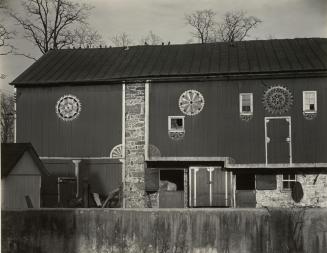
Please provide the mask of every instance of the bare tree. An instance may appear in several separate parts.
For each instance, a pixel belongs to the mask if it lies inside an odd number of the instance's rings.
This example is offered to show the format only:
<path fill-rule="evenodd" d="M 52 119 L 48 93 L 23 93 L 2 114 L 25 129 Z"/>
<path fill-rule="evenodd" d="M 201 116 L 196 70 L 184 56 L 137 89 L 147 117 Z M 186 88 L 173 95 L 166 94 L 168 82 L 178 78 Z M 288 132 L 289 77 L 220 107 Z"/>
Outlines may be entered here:
<path fill-rule="evenodd" d="M 2 24 L 2 20 L 1 19 L 0 28 L 0 55 L 5 55 L 9 54 L 13 51 L 14 47 L 9 43 L 9 40 L 13 39 L 14 33 L 15 32 L 10 31 Z M 7 1 L 3 0 L 0 0 L 0 7 L 1 15 L 5 14 L 4 13 L 4 11 L 7 7 Z"/>
<path fill-rule="evenodd" d="M 104 44 L 104 40 L 103 42 L 102 37 L 97 31 L 93 30 L 88 26 L 81 26 L 80 28 L 75 30 L 75 34 L 74 38 L 75 40 L 74 45 L 78 47 L 87 48 L 97 45 L 98 45 Z"/>
<path fill-rule="evenodd" d="M 190 14 L 185 15 L 186 24 L 187 24 L 193 27 L 195 31 L 191 33 L 193 34 L 192 35 L 202 43 L 206 43 L 209 42 L 210 38 L 211 38 L 215 23 L 214 18 L 216 14 L 213 10 L 209 9 L 204 9 L 206 10 L 200 10 Z"/>
<path fill-rule="evenodd" d="M 9 40 L 13 39 L 14 32 L 8 31 L 4 25 L 0 24 L 0 55 L 7 55 L 13 52 L 14 48 L 9 42 Z"/>
<path fill-rule="evenodd" d="M 235 11 L 231 12 L 227 12 L 224 16 L 222 22 L 218 24 L 215 30 L 213 40 L 218 41 L 232 42 L 237 41 L 241 41 L 245 39 L 245 38 L 249 36 L 249 32 L 258 26 L 262 21 L 256 17 L 252 16 L 246 16 L 246 13 L 243 11 Z"/>
<path fill-rule="evenodd" d="M 149 31 L 149 33 L 141 39 L 141 44 L 156 45 L 158 45 L 162 43 L 163 42 L 162 38 L 151 31 Z"/>
<path fill-rule="evenodd" d="M 115 46 L 120 47 L 126 47 L 132 45 L 133 42 L 132 41 L 130 37 L 127 33 L 120 33 L 122 34 L 117 34 L 113 37 L 111 39 L 112 42 Z"/>
<path fill-rule="evenodd" d="M 10 12 L 10 16 L 16 20 L 18 24 L 23 28 L 25 38 L 30 41 L 44 54 L 51 49 L 59 49 L 71 46 L 75 46 L 80 43 L 80 39 L 76 31 L 80 29 L 81 26 L 87 26 L 87 20 L 92 7 L 89 5 L 68 0 L 24 0 L 22 4 L 24 11 L 24 15 L 20 15 L 12 11 Z M 91 35 L 87 38 L 100 38 Z M 93 30 L 85 29 L 84 33 Z M 93 41 L 89 40 L 88 44 L 94 43 Z"/>
<path fill-rule="evenodd" d="M 13 142 L 14 140 L 14 131 L 15 111 L 14 105 L 15 103 L 15 96 L 13 95 L 9 95 L 2 93 L 1 96 L 1 125 L 1 142 L 4 143 Z"/>

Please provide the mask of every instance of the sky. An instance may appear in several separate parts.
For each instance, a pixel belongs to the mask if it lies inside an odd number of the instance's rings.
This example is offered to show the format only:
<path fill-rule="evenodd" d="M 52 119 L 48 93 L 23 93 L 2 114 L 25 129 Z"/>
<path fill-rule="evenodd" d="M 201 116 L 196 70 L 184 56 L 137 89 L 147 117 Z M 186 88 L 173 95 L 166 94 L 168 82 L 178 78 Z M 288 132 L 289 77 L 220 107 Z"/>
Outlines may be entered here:
<path fill-rule="evenodd" d="M 161 37 L 166 44 L 169 40 L 172 44 L 180 44 L 185 43 L 192 38 L 191 29 L 185 22 L 184 16 L 197 10 L 211 9 L 217 13 L 216 20 L 219 21 L 225 12 L 232 11 L 243 10 L 250 16 L 255 16 L 263 21 L 250 35 L 248 39 L 289 38 L 322 37 L 327 37 L 327 0 L 87 0 L 84 1 L 94 6 L 89 17 L 89 24 L 100 33 L 107 45 L 112 44 L 110 40 L 115 35 L 124 32 L 128 34 L 134 42 L 139 42 L 150 30 Z M 0 88 L 2 92 L 12 92 L 13 88 L 7 84 L 13 80 L 29 66 L 35 61 L 19 56 L 8 56 L 0 56 L 0 72 L 6 75 L 6 79 L 0 79 Z M 21 52 L 28 53 L 38 58 L 42 54 L 29 42 L 24 40 L 20 35 L 19 29 L 11 19 L 4 17 L 0 17 L 0 21 L 6 25 L 10 30 L 16 30 L 17 36 L 13 42 Z M 9 0 L 10 7 L 18 11 L 22 0 Z"/>

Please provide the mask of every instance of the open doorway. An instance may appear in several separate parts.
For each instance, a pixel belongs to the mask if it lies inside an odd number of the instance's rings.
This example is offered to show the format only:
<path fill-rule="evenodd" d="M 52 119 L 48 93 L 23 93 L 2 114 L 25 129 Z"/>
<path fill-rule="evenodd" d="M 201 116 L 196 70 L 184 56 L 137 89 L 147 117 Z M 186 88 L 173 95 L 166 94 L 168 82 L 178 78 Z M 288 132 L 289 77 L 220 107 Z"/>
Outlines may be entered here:
<path fill-rule="evenodd" d="M 159 207 L 162 208 L 183 208 L 184 206 L 184 170 L 178 169 L 169 170 L 161 169 L 160 172 L 160 179 L 159 202 Z"/>

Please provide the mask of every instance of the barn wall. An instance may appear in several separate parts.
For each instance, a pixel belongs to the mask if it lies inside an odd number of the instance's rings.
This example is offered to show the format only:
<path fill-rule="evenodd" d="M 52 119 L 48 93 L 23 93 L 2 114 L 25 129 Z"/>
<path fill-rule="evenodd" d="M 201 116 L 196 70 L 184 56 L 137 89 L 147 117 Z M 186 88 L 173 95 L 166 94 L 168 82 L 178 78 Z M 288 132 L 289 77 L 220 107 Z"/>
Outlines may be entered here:
<path fill-rule="evenodd" d="M 187 157 L 194 156 L 198 157 L 217 156 L 234 158 L 236 163 L 265 163 L 264 116 L 280 116 L 270 114 L 263 109 L 262 97 L 264 92 L 269 86 L 280 85 L 285 86 L 292 92 L 294 99 L 293 105 L 289 111 L 281 116 L 292 116 L 293 162 L 299 163 L 327 162 L 327 133 L 325 129 L 327 125 L 327 99 L 327 93 L 326 78 L 295 78 L 291 79 L 239 80 L 168 83 L 152 83 L 150 89 L 150 143 L 159 149 L 161 156 L 166 157 Z M 194 89 L 202 93 L 205 100 L 204 109 L 196 116 L 185 116 L 185 135 L 182 140 L 176 141 L 169 138 L 168 133 L 168 116 L 184 116 L 178 106 L 178 98 L 185 90 Z M 318 90 L 318 116 L 313 120 L 305 120 L 302 113 L 302 90 Z M 250 121 L 244 121 L 240 119 L 239 110 L 239 94 L 247 92 L 253 93 L 254 103 L 254 115 Z"/>
<path fill-rule="evenodd" d="M 28 152 L 25 152 L 14 168 L 9 175 L 1 180 L 1 192 L 2 196 L 1 201 L 1 208 L 7 209 L 10 208 L 20 208 L 18 209 L 28 208 L 24 197 L 28 194 L 32 202 L 33 206 L 37 208 L 40 207 L 41 174 L 39 169 L 32 158 Z"/>
<path fill-rule="evenodd" d="M 122 142 L 121 131 L 122 127 L 122 89 L 121 85 L 93 85 L 91 86 L 69 86 L 18 88 L 17 93 L 17 142 L 31 142 L 39 155 L 42 157 L 108 157 L 112 148 Z M 80 100 L 82 107 L 79 117 L 72 121 L 66 122 L 58 118 L 55 110 L 56 104 L 59 98 L 68 94 L 74 95 Z"/>
<path fill-rule="evenodd" d="M 89 189 L 91 193 L 95 192 L 101 195 L 106 195 L 113 190 L 121 186 L 122 180 L 122 163 L 116 159 L 84 159 L 79 163 L 80 173 L 80 178 L 83 180 L 87 180 L 89 184 Z M 72 160 L 51 160 L 47 159 L 42 161 L 51 175 L 42 177 L 42 207 L 56 207 L 58 195 L 57 180 L 58 177 L 75 177 L 75 169 Z"/>
<path fill-rule="evenodd" d="M 60 252 L 64 253 L 85 252 L 108 252 L 112 253 L 123 252 L 129 253 L 136 252 L 184 252 L 197 253 L 204 252 L 219 253 L 223 252 L 236 253 L 296 253 L 325 253 L 327 249 L 327 209 L 317 209 L 304 208 L 300 209 L 187 209 L 149 210 L 97 209 L 86 209 L 7 211 L 2 212 L 2 253 L 35 252 Z"/>
<path fill-rule="evenodd" d="M 291 195 L 291 191 L 286 191 L 282 189 L 282 175 L 277 175 L 277 186 L 276 190 L 256 190 L 256 195 L 257 207 L 266 207 L 264 206 L 273 207 L 312 206 L 319 207 L 327 207 L 327 174 L 297 174 L 296 177 L 297 181 L 301 183 L 303 189 L 304 195 L 302 200 L 298 203 L 294 202 Z"/>

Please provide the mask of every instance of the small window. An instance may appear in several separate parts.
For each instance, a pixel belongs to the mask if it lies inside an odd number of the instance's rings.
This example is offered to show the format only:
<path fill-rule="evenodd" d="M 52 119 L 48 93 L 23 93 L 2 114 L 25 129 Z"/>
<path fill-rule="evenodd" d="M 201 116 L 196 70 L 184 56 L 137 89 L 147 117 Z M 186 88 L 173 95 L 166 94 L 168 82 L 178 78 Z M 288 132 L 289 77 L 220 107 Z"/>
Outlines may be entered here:
<path fill-rule="evenodd" d="M 283 174 L 282 182 L 283 186 L 283 190 L 291 190 L 293 186 L 296 181 L 296 175 L 294 174 Z"/>
<path fill-rule="evenodd" d="M 169 116 L 168 119 L 168 130 L 174 132 L 184 132 L 184 116 Z"/>
<path fill-rule="evenodd" d="M 315 91 L 303 91 L 303 111 L 308 113 L 313 112 L 311 113 L 317 112 L 317 92 Z"/>
<path fill-rule="evenodd" d="M 253 94 L 251 93 L 240 93 L 240 114 L 253 114 Z"/>

